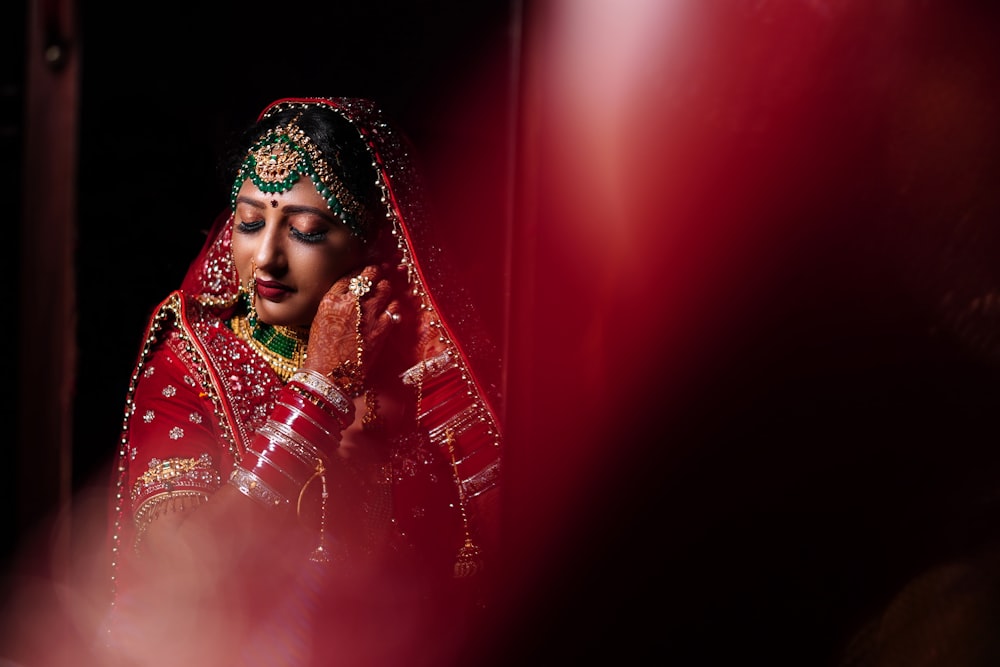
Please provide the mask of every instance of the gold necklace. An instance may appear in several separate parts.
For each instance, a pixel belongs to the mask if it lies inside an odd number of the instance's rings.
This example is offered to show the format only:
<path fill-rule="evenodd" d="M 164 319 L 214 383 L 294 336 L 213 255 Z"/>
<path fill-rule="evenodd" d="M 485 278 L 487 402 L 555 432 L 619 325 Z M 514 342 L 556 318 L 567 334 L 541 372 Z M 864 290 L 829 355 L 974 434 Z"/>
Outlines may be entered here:
<path fill-rule="evenodd" d="M 256 327 L 251 325 L 246 315 L 236 315 L 230 322 L 230 326 L 236 335 L 245 341 L 266 361 L 283 381 L 287 381 L 295 371 L 301 367 L 305 360 L 307 351 L 307 342 L 296 332 L 290 328 L 257 323 Z"/>

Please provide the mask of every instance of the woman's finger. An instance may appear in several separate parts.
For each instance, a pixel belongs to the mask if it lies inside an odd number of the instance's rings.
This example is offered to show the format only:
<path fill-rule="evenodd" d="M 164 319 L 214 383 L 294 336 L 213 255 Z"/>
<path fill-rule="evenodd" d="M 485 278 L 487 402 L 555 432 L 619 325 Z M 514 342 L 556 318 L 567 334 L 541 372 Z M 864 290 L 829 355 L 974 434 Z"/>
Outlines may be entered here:
<path fill-rule="evenodd" d="M 383 316 L 387 319 L 390 325 L 394 325 L 399 324 L 402 320 L 402 315 L 401 310 L 402 306 L 400 301 L 398 299 L 390 301 L 383 312 Z"/>

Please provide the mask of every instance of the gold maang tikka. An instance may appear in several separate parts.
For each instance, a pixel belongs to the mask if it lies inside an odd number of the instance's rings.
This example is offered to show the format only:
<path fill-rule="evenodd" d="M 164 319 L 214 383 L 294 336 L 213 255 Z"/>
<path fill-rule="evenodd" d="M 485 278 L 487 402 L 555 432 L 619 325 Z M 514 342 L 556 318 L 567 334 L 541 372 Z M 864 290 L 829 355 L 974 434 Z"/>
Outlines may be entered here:
<path fill-rule="evenodd" d="M 341 181 L 305 132 L 295 124 L 300 116 L 296 116 L 287 125 L 275 127 L 264 134 L 249 150 L 240 168 L 231 191 L 231 207 L 235 211 L 237 194 L 245 181 L 249 178 L 257 188 L 266 193 L 281 193 L 289 191 L 302 176 L 307 176 L 325 200 L 330 210 L 341 219 L 354 236 L 364 238 L 364 221 L 363 208 Z"/>

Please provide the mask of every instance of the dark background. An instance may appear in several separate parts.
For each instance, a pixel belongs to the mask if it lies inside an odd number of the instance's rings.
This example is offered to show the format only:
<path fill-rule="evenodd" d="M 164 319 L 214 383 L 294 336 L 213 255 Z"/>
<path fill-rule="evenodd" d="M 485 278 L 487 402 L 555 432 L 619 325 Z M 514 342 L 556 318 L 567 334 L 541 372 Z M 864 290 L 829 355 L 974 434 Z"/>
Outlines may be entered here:
<path fill-rule="evenodd" d="M 536 91 L 516 57 L 549 35 L 537 20 L 552 3 L 516 2 L 344 3 L 287 9 L 241 2 L 211 10 L 174 4 L 139 14 L 87 6 L 82 13 L 79 216 L 77 222 L 78 382 L 73 411 L 73 480 L 80 487 L 102 477 L 115 447 L 128 378 L 148 312 L 179 280 L 229 191 L 213 170 L 222 141 L 276 96 L 355 95 L 376 98 L 414 140 L 457 263 L 484 306 L 486 324 L 509 353 L 507 483 L 510 608 L 471 664 L 562 664 L 590 659 L 704 666 L 749 661 L 793 665 L 835 665 L 853 636 L 908 582 L 941 564 L 976 562 L 975 576 L 962 581 L 983 600 L 995 597 L 993 559 L 979 560 L 996 542 L 1000 450 L 997 446 L 1000 168 L 998 13 L 989 2 L 916 0 L 890 3 L 746 0 L 701 14 L 689 61 L 649 74 L 648 101 L 622 139 L 634 161 L 620 166 L 629 220 L 587 220 L 591 193 L 558 179 L 568 165 L 524 128 L 558 129 L 564 117 L 545 118 L 545 95 Z M 903 643 L 946 664 L 989 664 L 998 652 L 958 630 L 998 618 L 985 601 L 975 613 L 964 606 L 944 623 L 918 603 L 913 614 L 952 639 L 916 630 Z M 585 262 L 572 253 L 576 215 L 580 230 L 630 225 L 640 231 L 622 273 L 607 253 Z M 4 89 L 6 183 L 18 184 L 19 68 L 10 67 Z M 947 654 L 954 644 L 985 647 L 975 659 Z M 670 306 L 681 292 L 697 303 L 675 319 Z M 953 586 L 930 597 L 952 613 Z M 666 141 L 667 129 L 680 126 L 686 143 Z M 24 201 L 24 233 L 39 233 Z M 17 35 L 3 66 L 17 64 Z M 672 224 L 684 232 L 665 241 L 661 231 Z"/>

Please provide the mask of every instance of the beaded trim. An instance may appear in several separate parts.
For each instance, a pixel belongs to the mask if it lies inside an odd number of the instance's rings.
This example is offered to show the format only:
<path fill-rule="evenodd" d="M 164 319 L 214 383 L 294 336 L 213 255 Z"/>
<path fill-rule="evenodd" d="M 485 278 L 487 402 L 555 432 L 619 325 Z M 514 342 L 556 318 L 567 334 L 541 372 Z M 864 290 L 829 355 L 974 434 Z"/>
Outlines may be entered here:
<path fill-rule="evenodd" d="M 238 191 L 248 177 L 262 192 L 286 192 L 291 189 L 301 176 L 308 176 L 333 213 L 339 217 L 355 236 L 363 238 L 362 207 L 337 177 L 308 136 L 295 123 L 297 116 L 285 126 L 279 126 L 269 131 L 252 146 L 242 164 L 231 191 L 231 207 L 235 210 Z"/>
<path fill-rule="evenodd" d="M 134 517 L 134 522 L 136 530 L 132 548 L 138 554 L 147 530 L 154 520 L 163 512 L 176 513 L 195 508 L 206 502 L 210 497 L 208 493 L 195 490 L 176 490 L 154 496 L 143 502 L 136 511 Z"/>

